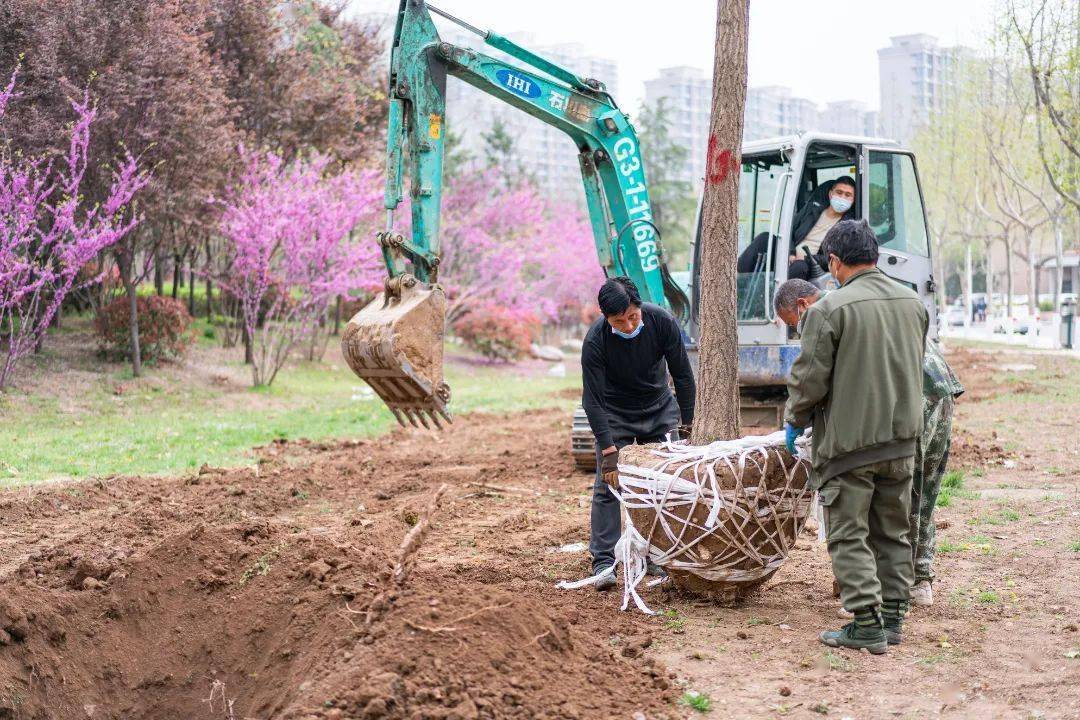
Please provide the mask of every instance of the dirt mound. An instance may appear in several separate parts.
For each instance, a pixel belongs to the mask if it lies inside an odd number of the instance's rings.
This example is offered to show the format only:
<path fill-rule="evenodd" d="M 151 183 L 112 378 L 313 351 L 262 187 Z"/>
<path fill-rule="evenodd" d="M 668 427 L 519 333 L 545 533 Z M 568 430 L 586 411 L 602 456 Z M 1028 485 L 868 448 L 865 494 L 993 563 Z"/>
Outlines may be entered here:
<path fill-rule="evenodd" d="M 977 402 L 1004 397 L 1023 395 L 1032 392 L 1034 386 L 1019 376 L 1010 376 L 1009 371 L 1015 365 L 1009 363 L 1007 357 L 1001 351 L 985 351 L 959 346 L 950 346 L 947 356 L 947 360 L 952 368 L 960 377 L 966 392 L 959 398 L 959 402 Z"/>
<path fill-rule="evenodd" d="M 583 613 L 547 580 L 521 567 L 562 562 L 561 572 L 576 573 L 575 564 L 547 559 L 538 531 L 527 522 L 479 523 L 472 510 L 499 502 L 497 494 L 475 497 L 475 478 L 575 484 L 562 412 L 533 412 L 509 433 L 501 417 L 460 418 L 449 433 L 399 432 L 391 439 L 318 448 L 277 444 L 264 449 L 257 469 L 222 471 L 207 467 L 189 478 L 112 479 L 0 495 L 0 524 L 11 530 L 0 541 L 0 718 L 292 718 L 559 718 L 628 717 L 639 709 L 653 719 L 667 703 L 668 673 L 638 653 L 621 652 L 622 637 L 649 637 L 636 618 Z M 451 486 L 405 587 L 384 595 L 399 545 L 441 481 Z M 467 540 L 481 532 L 515 537 L 521 565 L 493 564 L 471 557 Z M 369 627 L 366 612 L 376 596 L 389 602 Z M 472 447 L 467 467 L 448 460 Z M 525 462 L 509 469 L 506 458 L 511 452 Z M 510 504 L 501 517 L 517 518 Z"/>
<path fill-rule="evenodd" d="M 964 467 L 983 467 L 993 464 L 999 464 L 1008 459 L 1014 458 L 1015 454 L 1004 449 L 995 435 L 990 437 L 977 437 L 970 432 L 954 426 L 952 441 L 949 452 L 950 465 Z"/>

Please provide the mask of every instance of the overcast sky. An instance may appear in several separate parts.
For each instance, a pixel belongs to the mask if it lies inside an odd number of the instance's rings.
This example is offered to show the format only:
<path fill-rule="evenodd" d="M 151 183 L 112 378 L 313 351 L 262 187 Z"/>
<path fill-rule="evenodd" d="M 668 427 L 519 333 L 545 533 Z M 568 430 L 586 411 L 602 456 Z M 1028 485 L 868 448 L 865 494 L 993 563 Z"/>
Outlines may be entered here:
<path fill-rule="evenodd" d="M 874 109 L 879 107 L 877 49 L 888 45 L 890 36 L 917 33 L 936 35 L 943 44 L 979 45 L 990 24 L 991 12 L 999 0 L 752 0 L 749 47 L 749 85 L 787 85 L 797 94 L 821 104 L 831 100 L 857 99 Z M 505 34 L 520 31 L 532 32 L 540 43 L 579 42 L 593 54 L 614 59 L 619 64 L 619 104 L 626 109 L 638 108 L 644 92 L 643 82 L 655 76 L 659 68 L 687 64 L 712 71 L 716 0 L 438 0 L 434 5 L 477 26 Z M 352 11 L 397 13 L 398 0 L 351 0 Z"/>

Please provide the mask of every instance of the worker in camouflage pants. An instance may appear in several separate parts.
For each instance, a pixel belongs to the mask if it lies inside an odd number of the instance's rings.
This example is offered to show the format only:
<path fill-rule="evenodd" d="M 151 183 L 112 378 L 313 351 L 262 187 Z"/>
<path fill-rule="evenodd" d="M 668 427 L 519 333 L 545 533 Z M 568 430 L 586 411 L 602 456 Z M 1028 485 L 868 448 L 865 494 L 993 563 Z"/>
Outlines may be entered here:
<path fill-rule="evenodd" d="M 909 536 L 914 567 L 914 586 L 910 595 L 913 604 L 927 606 L 933 603 L 932 589 L 935 542 L 935 526 L 933 514 L 949 454 L 954 399 L 964 392 L 964 388 L 945 360 L 937 341 L 927 339 L 923 358 L 923 431 L 917 442 L 912 483 Z M 801 329 L 801 320 L 807 310 L 824 295 L 817 287 L 806 281 L 796 279 L 787 281 L 778 288 L 775 297 L 775 306 L 779 318 L 790 327 Z M 853 614 L 841 608 L 841 616 L 850 618 Z M 839 584 L 834 580 L 834 594 L 840 595 Z"/>
<path fill-rule="evenodd" d="M 927 340 L 923 365 L 924 403 L 923 413 L 924 421 L 923 431 L 917 445 L 913 479 L 910 524 L 910 539 L 913 551 L 915 584 L 910 598 L 915 605 L 928 606 L 933 603 L 932 584 L 934 577 L 933 564 L 935 553 L 935 526 L 933 514 L 949 455 L 954 399 L 964 392 L 964 388 L 945 360 L 936 341 Z"/>

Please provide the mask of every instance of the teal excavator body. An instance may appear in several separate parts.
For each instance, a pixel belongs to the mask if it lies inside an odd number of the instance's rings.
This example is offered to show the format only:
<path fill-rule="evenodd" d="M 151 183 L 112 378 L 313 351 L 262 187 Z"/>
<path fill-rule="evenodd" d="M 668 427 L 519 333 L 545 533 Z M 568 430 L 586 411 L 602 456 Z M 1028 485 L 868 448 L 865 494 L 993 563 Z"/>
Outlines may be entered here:
<path fill-rule="evenodd" d="M 438 284 L 440 212 L 446 119 L 445 108 L 447 75 L 460 79 L 566 133 L 577 148 L 584 192 L 598 261 L 608 276 L 626 275 L 635 281 L 644 300 L 666 307 L 684 322 L 689 313 L 689 300 L 668 273 L 659 232 L 653 220 L 644 166 L 635 129 L 599 80 L 581 77 L 494 33 L 481 31 L 420 0 L 400 0 L 391 53 L 388 92 L 390 102 L 387 137 L 386 227 L 377 236 L 389 272 L 383 292 L 350 321 L 343 336 L 343 351 L 353 370 L 373 387 L 401 423 L 449 420 L 449 389 L 442 377 L 442 345 L 445 321 L 445 298 Z M 488 45 L 521 62 L 521 66 L 442 41 L 429 12 L 434 12 L 480 35 Z M 408 190 L 411 219 L 409 236 L 394 231 L 394 215 Z"/>

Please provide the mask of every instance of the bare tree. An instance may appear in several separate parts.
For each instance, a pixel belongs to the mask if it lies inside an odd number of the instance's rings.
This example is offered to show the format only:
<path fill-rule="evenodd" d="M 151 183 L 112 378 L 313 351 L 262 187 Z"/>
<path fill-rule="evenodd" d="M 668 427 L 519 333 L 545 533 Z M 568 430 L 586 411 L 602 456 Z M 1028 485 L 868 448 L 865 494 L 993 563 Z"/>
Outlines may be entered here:
<path fill-rule="evenodd" d="M 1080 180 L 1077 176 L 1080 159 L 1080 83 L 1076 80 L 1080 72 L 1080 4 L 1072 0 L 1039 0 L 1023 3 L 1012 0 L 1008 3 L 1008 23 L 1022 47 L 1037 109 L 1035 116 L 1038 152 L 1044 172 L 1054 191 L 1075 208 L 1080 210 Z"/>
<path fill-rule="evenodd" d="M 738 437 L 739 432 L 738 351 L 736 313 L 736 275 L 738 212 L 738 186 L 747 72 L 746 58 L 749 18 L 749 0 L 718 0 L 711 118 L 706 175 L 702 212 L 701 248 L 699 256 L 701 338 L 693 443 Z"/>
<path fill-rule="evenodd" d="M 1045 145 L 1039 137 L 1034 140 L 1028 136 L 1022 139 L 1020 150 L 1016 153 L 1005 143 L 991 144 L 988 149 L 994 165 L 1018 190 L 1017 195 L 1022 194 L 1038 205 L 1045 217 L 1039 224 L 1049 221 L 1053 229 L 1056 266 L 1052 291 L 1055 310 L 1059 306 L 1063 276 L 1064 250 L 1064 225 L 1071 207 L 1067 197 L 1054 189 L 1051 177 L 1045 172 L 1048 167 L 1043 156 Z M 1009 52 L 997 71 L 1008 90 L 1012 101 L 1009 105 L 1019 110 L 1016 126 L 1023 137 L 1027 124 L 1023 120 L 1039 113 L 1038 92 L 1025 82 L 1014 69 L 1013 53 Z M 1029 282 L 1037 292 L 1037 269 L 1044 264 L 1035 257 L 1029 235 L 1028 252 Z M 1026 226 L 1018 216 L 1017 206 L 1010 203 L 1006 212 Z M 1038 158 L 1034 157 L 1027 149 L 1033 144 L 1038 148 Z M 1034 291 L 1029 300 L 1029 310 L 1035 311 Z M 1008 49 L 1013 39 L 1007 34 L 1005 44 Z"/>
<path fill-rule="evenodd" d="M 977 177 L 974 201 L 977 209 L 982 215 L 987 226 L 994 229 L 987 233 L 984 239 L 984 243 L 986 255 L 987 290 L 989 295 L 989 300 L 992 304 L 993 268 L 992 250 L 994 242 L 999 240 L 1004 245 L 1006 261 L 1006 274 L 1005 307 L 1007 318 L 1012 316 L 1013 277 L 1012 258 L 1012 220 L 1008 218 L 1003 218 L 988 205 L 982 194 Z"/>

